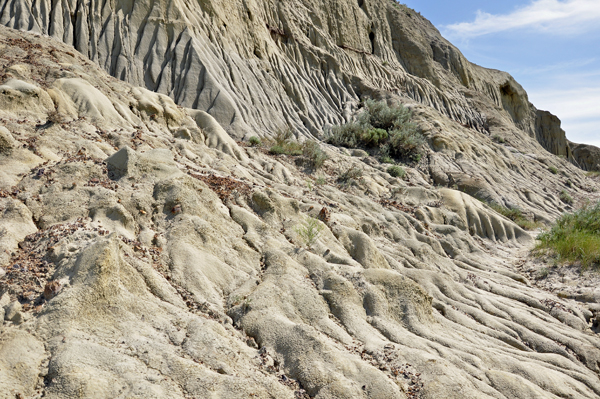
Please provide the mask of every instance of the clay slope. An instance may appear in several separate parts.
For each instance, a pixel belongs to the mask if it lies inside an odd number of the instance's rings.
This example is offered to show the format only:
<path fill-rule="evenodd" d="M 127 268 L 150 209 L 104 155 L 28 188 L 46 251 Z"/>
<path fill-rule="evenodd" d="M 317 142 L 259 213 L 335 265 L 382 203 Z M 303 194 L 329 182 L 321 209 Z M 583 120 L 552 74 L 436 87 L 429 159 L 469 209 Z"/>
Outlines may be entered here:
<path fill-rule="evenodd" d="M 391 177 L 375 159 L 350 156 L 347 151 L 322 144 L 330 159 L 325 162 L 321 184 L 302 165 L 301 157 L 275 156 L 233 140 L 210 113 L 179 107 L 169 97 L 116 80 L 69 47 L 46 37 L 0 28 L 0 213 L 0 295 L 4 322 L 0 331 L 0 398 L 28 397 L 227 398 L 594 398 L 600 396 L 600 342 L 589 326 L 593 313 L 586 307 L 537 289 L 513 270 L 512 252 L 530 247 L 532 236 L 465 192 L 431 185 L 421 168 L 407 168 L 407 181 Z M 422 124 L 439 130 L 430 159 L 453 159 L 454 165 L 466 165 L 470 158 L 495 159 L 506 180 L 492 192 L 507 192 L 530 179 L 528 170 L 546 178 L 532 188 L 547 189 L 543 197 L 532 189 L 528 198 L 539 198 L 546 215 L 565 208 L 552 197 L 564 178 L 593 189 L 598 187 L 562 160 L 497 144 L 423 104 L 412 107 Z M 318 217 L 321 235 L 310 249 L 299 236 L 308 216 Z M 363 170 L 363 176 L 343 185 L 338 177 L 352 166 Z M 573 175 L 546 175 L 545 159 Z"/>

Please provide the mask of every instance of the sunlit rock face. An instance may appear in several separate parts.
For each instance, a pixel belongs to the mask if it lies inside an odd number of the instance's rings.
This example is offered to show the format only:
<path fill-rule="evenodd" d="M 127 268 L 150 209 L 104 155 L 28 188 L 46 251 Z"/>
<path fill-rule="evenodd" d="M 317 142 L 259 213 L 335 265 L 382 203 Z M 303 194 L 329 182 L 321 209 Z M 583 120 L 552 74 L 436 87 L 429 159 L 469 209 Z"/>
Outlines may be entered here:
<path fill-rule="evenodd" d="M 535 236 L 493 210 L 488 203 L 517 208 L 536 221 L 549 222 L 572 207 L 559 199 L 565 189 L 577 200 L 592 198 L 599 185 L 572 164 L 557 119 L 533 108 L 521 86 L 507 74 L 471 65 L 432 25 L 415 12 L 390 1 L 200 2 L 0 2 L 0 22 L 5 26 L 0 33 L 0 397 L 263 398 L 595 398 L 600 396 L 600 342 L 592 329 L 599 308 L 596 291 L 560 295 L 540 289 L 520 272 Z M 308 171 L 301 156 L 270 155 L 265 146 L 250 146 L 243 139 L 255 135 L 267 139 L 288 126 L 299 141 L 323 137 L 328 126 L 351 120 L 365 97 L 408 106 L 428 145 L 420 162 L 405 166 L 406 178 L 392 177 L 377 159 L 319 142 L 329 158 L 320 171 Z M 310 244 L 302 238 L 309 219 L 320 232 Z M 343 183 L 338 176 L 355 167 L 363 176 Z"/>

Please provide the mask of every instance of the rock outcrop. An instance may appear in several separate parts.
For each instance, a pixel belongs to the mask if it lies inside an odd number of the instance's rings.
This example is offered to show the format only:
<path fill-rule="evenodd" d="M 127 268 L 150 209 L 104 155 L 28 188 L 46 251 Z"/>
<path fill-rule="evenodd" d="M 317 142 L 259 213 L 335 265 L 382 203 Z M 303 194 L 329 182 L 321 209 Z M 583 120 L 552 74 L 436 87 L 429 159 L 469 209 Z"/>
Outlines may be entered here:
<path fill-rule="evenodd" d="M 507 74 L 471 65 L 428 22 L 409 9 L 388 1 L 246 2 L 53 2 L 2 1 L 0 23 L 35 33 L 0 28 L 0 397 L 263 398 L 595 398 L 600 396 L 600 341 L 592 329 L 595 304 L 566 300 L 534 286 L 515 269 L 515 252 L 524 253 L 533 243 L 532 235 L 487 206 L 486 201 L 518 208 L 540 221 L 548 221 L 572 207 L 558 198 L 562 189 L 581 199 L 600 187 L 565 159 L 553 156 L 536 140 L 538 114 L 519 85 Z M 392 177 L 380 162 L 364 154 L 320 143 L 329 158 L 318 173 L 306 168 L 302 156 L 270 155 L 266 149 L 240 140 L 256 134 L 266 139 L 280 128 L 290 126 L 300 140 L 320 135 L 324 127 L 351 119 L 359 100 L 366 96 L 408 104 L 430 147 L 418 165 L 406 166 L 406 179 Z M 361 170 L 363 175 L 340 183 L 339 176 L 350 169 Z M 319 231 L 313 243 L 305 240 L 307 228 Z"/>
<path fill-rule="evenodd" d="M 583 170 L 590 171 L 596 171 L 600 172 L 600 148 L 592 145 L 586 144 L 580 144 L 569 142 L 569 146 L 573 154 L 573 157 L 577 163 Z"/>

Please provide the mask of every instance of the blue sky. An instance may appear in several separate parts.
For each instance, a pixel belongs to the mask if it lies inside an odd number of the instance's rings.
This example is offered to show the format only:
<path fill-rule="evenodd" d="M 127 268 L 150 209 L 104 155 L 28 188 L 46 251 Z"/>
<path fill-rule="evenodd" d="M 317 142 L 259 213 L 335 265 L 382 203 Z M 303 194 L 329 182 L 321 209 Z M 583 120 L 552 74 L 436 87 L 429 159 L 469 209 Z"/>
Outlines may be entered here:
<path fill-rule="evenodd" d="M 419 12 L 433 23 L 447 39 L 460 49 L 471 62 L 486 67 L 509 72 L 528 92 L 530 101 L 538 108 L 550 111 L 561 119 L 563 128 L 571 141 L 588 143 L 600 146 L 600 0 L 454 0 L 400 0 L 405 4 Z"/>

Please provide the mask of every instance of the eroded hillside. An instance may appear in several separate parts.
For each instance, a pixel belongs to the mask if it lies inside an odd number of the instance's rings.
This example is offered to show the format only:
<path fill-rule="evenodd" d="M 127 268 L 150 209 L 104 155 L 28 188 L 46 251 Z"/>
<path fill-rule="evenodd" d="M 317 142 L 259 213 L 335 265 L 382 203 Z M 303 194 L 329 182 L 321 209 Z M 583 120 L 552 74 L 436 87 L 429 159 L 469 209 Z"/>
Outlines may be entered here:
<path fill-rule="evenodd" d="M 392 0 L 262 1 L 195 2 L 133 1 L 113 0 L 86 4 L 71 0 L 30 2 L 18 0 L 5 0 L 0 3 L 0 23 L 10 27 L 49 35 L 74 47 L 113 76 L 135 85 L 168 95 L 179 105 L 208 112 L 235 140 L 252 136 L 270 137 L 279 130 L 291 127 L 298 138 L 321 137 L 328 127 L 351 119 L 361 100 L 367 97 L 409 104 L 421 117 L 421 127 L 434 151 L 419 166 L 431 183 L 460 188 L 485 200 L 529 211 L 531 216 L 542 221 L 552 220 L 565 209 L 558 196 L 570 178 L 574 191 L 586 190 L 586 184 L 573 169 L 559 163 L 569 178 L 555 179 L 546 170 L 559 164 L 541 148 L 574 162 L 573 154 L 556 117 L 531 105 L 524 90 L 509 74 L 472 65 L 425 18 Z M 499 147 L 491 146 L 488 139 L 497 137 L 510 145 Z M 586 165 L 594 160 L 578 159 Z"/>
<path fill-rule="evenodd" d="M 4 313 L 0 344 L 0 393 L 1 397 L 278 398 L 546 398 L 565 397 L 592 398 L 600 396 L 600 341 L 590 328 L 594 309 L 536 288 L 513 268 L 514 252 L 528 249 L 532 236 L 469 194 L 472 186 L 501 201 L 511 200 L 544 221 L 570 207 L 557 197 L 568 179 L 572 195 L 579 199 L 598 185 L 564 160 L 552 156 L 509 120 L 506 113 L 480 97 L 481 106 L 496 110 L 497 122 L 489 124 L 490 132 L 504 133 L 513 146 L 494 142 L 485 132 L 463 126 L 443 112 L 405 98 L 433 148 L 403 179 L 391 177 L 376 159 L 321 143 L 329 157 L 319 175 L 306 170 L 299 156 L 269 155 L 265 149 L 234 141 L 218 122 L 217 114 L 179 107 L 171 98 L 117 80 L 68 46 L 43 36 L 0 28 L 0 196 L 1 304 Z M 310 215 L 323 230 L 309 249 L 298 233 Z M 362 170 L 362 177 L 343 183 L 338 178 L 352 167 Z M 548 172 L 548 165 L 560 168 L 559 175 Z M 498 179 L 484 185 L 486 175 Z M 266 113 L 261 119 L 277 122 Z M 350 47 L 367 48 L 357 42 Z"/>

